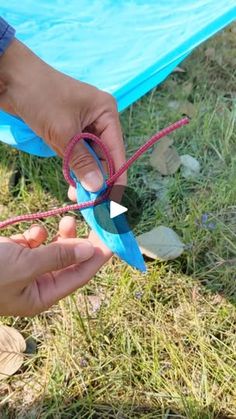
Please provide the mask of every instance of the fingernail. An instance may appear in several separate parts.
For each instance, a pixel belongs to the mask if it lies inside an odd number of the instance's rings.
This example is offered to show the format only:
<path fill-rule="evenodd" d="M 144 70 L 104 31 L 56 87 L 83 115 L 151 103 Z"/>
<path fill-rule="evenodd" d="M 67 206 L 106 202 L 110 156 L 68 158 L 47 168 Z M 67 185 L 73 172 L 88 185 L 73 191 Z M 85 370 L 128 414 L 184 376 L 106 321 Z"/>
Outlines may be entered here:
<path fill-rule="evenodd" d="M 104 180 L 101 172 L 99 171 L 93 171 L 86 173 L 81 181 L 83 187 L 89 191 L 94 192 L 98 191 L 102 186 L 104 182 Z"/>
<path fill-rule="evenodd" d="M 93 256 L 94 252 L 94 248 L 92 244 L 88 241 L 84 241 L 84 242 L 78 244 L 75 248 L 75 255 L 78 262 L 84 261 L 88 259 Z"/>

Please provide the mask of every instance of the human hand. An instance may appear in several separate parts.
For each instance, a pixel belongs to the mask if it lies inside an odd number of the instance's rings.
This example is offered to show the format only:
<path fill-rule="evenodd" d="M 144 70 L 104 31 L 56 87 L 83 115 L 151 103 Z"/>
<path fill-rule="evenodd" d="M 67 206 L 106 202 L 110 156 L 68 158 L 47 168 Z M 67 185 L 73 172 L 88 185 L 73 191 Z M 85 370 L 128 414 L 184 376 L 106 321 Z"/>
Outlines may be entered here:
<path fill-rule="evenodd" d="M 11 238 L 0 237 L 0 267 L 1 271 L 0 286 L 0 315 L 28 316 L 32 316 L 46 310 L 52 305 L 72 292 L 86 284 L 89 280 L 97 271 L 110 257 L 111 253 L 100 241 L 92 231 L 89 237 L 90 241 L 76 238 L 76 226 L 74 218 L 67 216 L 62 219 L 59 225 L 59 231 L 53 242 L 47 245 L 42 244 L 47 240 L 47 230 L 42 226 L 38 225 L 34 225 L 23 234 L 19 234 L 9 237 Z"/>
<path fill-rule="evenodd" d="M 112 96 L 88 84 L 80 82 L 54 69 L 45 63 L 23 44 L 15 39 L 0 58 L 0 107 L 10 113 L 18 115 L 31 127 L 34 132 L 45 140 L 51 148 L 55 150 L 59 156 L 63 157 L 67 143 L 77 132 L 89 131 L 100 137 L 107 146 L 114 161 L 116 171 L 125 160 L 125 154 L 119 118 L 115 101 Z M 103 178 L 95 161 L 81 141 L 75 147 L 70 165 L 78 179 L 82 182 L 83 186 L 91 191 L 97 191 L 102 186 Z M 126 174 L 119 178 L 117 182 L 122 185 L 126 183 Z M 101 157 L 100 149 L 93 145 L 97 153 Z M 70 197 L 75 198 L 75 191 L 70 191 Z"/>

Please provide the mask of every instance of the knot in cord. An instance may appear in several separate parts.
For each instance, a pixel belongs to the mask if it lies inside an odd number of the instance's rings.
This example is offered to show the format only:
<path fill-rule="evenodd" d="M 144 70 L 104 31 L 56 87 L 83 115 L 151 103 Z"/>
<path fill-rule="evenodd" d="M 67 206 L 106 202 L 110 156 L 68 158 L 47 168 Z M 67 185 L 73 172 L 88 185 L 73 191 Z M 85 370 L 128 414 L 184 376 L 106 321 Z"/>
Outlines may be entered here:
<path fill-rule="evenodd" d="M 76 187 L 76 185 L 70 174 L 69 164 L 72 153 L 75 146 L 80 140 L 92 140 L 100 147 L 104 154 L 108 165 L 108 172 L 109 178 L 105 181 L 109 191 L 110 188 L 123 173 L 143 154 L 158 141 L 165 136 L 166 136 L 177 129 L 189 123 L 189 118 L 185 117 L 178 121 L 163 129 L 152 137 L 144 144 L 115 172 L 114 168 L 114 164 L 108 148 L 96 135 L 89 133 L 81 133 L 74 136 L 69 142 L 66 148 L 63 163 L 63 174 L 67 182 L 74 187 Z M 102 197 L 98 199 L 70 205 L 46 211 L 34 213 L 35 214 L 27 214 L 16 216 L 0 222 L 0 230 L 8 226 L 21 222 L 22 222 L 35 220 L 57 215 L 71 211 L 79 210 L 91 207 L 100 203 L 108 196 L 106 192 Z"/>

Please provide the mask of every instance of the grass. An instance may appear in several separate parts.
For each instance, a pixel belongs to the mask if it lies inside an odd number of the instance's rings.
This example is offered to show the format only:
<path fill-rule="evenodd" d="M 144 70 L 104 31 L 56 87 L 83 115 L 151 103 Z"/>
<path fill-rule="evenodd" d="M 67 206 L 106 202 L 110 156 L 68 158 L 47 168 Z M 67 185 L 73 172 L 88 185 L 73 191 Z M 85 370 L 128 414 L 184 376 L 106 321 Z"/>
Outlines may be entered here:
<path fill-rule="evenodd" d="M 88 285 L 43 314 L 32 318 L 2 318 L 0 322 L 17 327 L 26 338 L 32 337 L 37 344 L 36 353 L 26 355 L 24 365 L 20 372 L 0 384 L 0 418 L 177 418 L 205 419 L 236 418 L 236 190 L 235 83 L 235 27 L 231 26 L 196 50 L 181 66 L 186 71 L 173 73 L 165 82 L 121 114 L 128 155 L 157 130 L 180 117 L 187 101 L 192 103 L 191 111 L 194 115 L 191 124 L 173 135 L 178 154 L 190 154 L 201 162 L 201 175 L 195 179 L 184 179 L 180 172 L 166 178 L 162 187 L 163 194 L 155 189 L 160 177 L 150 166 L 148 154 L 137 162 L 129 172 L 129 185 L 139 189 L 151 204 L 146 209 L 135 232 L 139 233 L 161 224 L 174 228 L 186 244 L 186 251 L 179 259 L 170 262 L 148 261 L 148 274 L 143 276 L 115 258 L 105 266 Z M 56 159 L 47 161 L 22 154 L 0 144 L 0 182 L 1 218 L 18 213 L 49 208 L 60 205 L 67 201 L 65 184 L 62 178 L 60 161 Z M 57 219 L 49 219 L 45 222 L 52 237 L 57 229 Z M 90 302 L 93 295 L 102 300 L 99 310 L 93 310 Z M 203 214 L 207 214 L 214 227 L 210 229 L 200 221 Z M 79 219 L 77 232 L 81 235 L 87 234 L 87 226 Z M 23 230 L 25 226 L 11 227 L 10 233 Z"/>

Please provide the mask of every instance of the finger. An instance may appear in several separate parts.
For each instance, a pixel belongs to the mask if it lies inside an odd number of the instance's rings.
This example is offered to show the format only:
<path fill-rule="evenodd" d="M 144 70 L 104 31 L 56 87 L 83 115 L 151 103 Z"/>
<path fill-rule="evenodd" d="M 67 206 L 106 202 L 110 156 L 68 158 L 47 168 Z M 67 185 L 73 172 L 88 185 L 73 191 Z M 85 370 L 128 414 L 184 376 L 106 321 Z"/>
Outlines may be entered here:
<path fill-rule="evenodd" d="M 0 242 L 1 244 L 8 243 L 14 243 L 14 242 L 11 238 L 0 236 Z"/>
<path fill-rule="evenodd" d="M 101 242 L 94 233 L 88 237 L 96 243 L 93 256 L 88 260 L 82 263 L 78 266 L 73 266 L 55 273 L 53 273 L 53 276 L 45 275 L 38 280 L 37 283 L 41 297 L 43 307 L 48 307 L 75 291 L 77 289 L 85 285 L 109 259 L 112 254 L 108 248 L 104 245 Z"/>
<path fill-rule="evenodd" d="M 76 222 L 74 217 L 70 216 L 66 216 L 62 218 L 59 224 L 59 229 L 57 234 L 53 238 L 51 241 L 51 243 L 64 240 L 65 239 L 76 238 Z"/>
<path fill-rule="evenodd" d="M 59 224 L 59 237 L 65 239 L 72 238 L 76 238 L 76 221 L 74 217 L 70 216 L 66 216 L 62 218 Z"/>
<path fill-rule="evenodd" d="M 70 160 L 70 166 L 74 172 L 76 176 L 81 182 L 85 189 L 95 192 L 101 188 L 104 181 L 103 176 L 95 160 L 84 144 L 84 141 L 80 141 L 74 148 L 72 156 Z"/>
<path fill-rule="evenodd" d="M 21 234 L 12 235 L 10 238 L 16 243 L 26 247 L 35 248 L 41 245 L 41 244 L 45 242 L 48 236 L 47 230 L 43 226 L 34 224 L 36 225 L 32 225 L 28 230 Z"/>
<path fill-rule="evenodd" d="M 101 240 L 96 233 L 92 230 L 91 230 L 89 234 L 89 240 L 93 245 L 95 248 L 99 248 L 101 250 L 104 257 L 107 260 L 111 257 L 113 253 L 111 251 Z"/>
<path fill-rule="evenodd" d="M 115 171 L 117 171 L 120 167 L 125 161 L 125 150 L 118 112 L 115 109 L 110 113 L 103 114 L 93 125 L 94 129 L 94 133 L 100 137 L 101 139 L 108 147 L 114 162 Z M 124 186 L 127 182 L 127 176 L 125 172 L 119 179 L 115 182 Z"/>
<path fill-rule="evenodd" d="M 46 246 L 41 246 L 37 248 L 33 249 L 25 249 L 24 256 L 21 262 L 23 264 L 22 269 L 27 269 L 27 277 L 31 280 L 37 276 L 41 275 L 48 272 L 57 271 L 65 268 L 72 265 L 81 263 L 86 260 L 91 258 L 94 252 L 93 246 L 88 240 L 68 239 L 66 243 L 62 243 L 58 242 L 52 243 Z"/>
<path fill-rule="evenodd" d="M 76 202 L 77 200 L 76 189 L 72 186 L 70 184 L 68 191 L 68 197 L 71 201 Z M 103 169 L 104 173 L 108 173 L 108 166 L 106 161 L 101 158 L 101 160 L 100 161 L 103 167 Z M 101 156 L 101 153 L 99 153 L 99 156 Z"/>
<path fill-rule="evenodd" d="M 68 191 L 68 197 L 71 201 L 75 202 L 77 201 L 76 190 L 73 186 L 70 185 Z"/>
<path fill-rule="evenodd" d="M 112 256 L 112 252 L 111 251 L 101 240 L 93 230 L 91 231 L 90 231 L 88 239 L 89 241 L 94 247 L 95 248 L 99 247 L 105 257 L 108 258 Z M 76 238 L 77 239 L 70 238 L 72 239 L 64 238 L 60 238 L 60 243 L 69 244 L 73 244 L 80 243 L 87 240 L 84 239 L 80 239 Z"/>
<path fill-rule="evenodd" d="M 18 234 L 11 235 L 10 238 L 13 242 L 20 245 L 25 247 L 29 247 L 26 240 L 24 236 L 24 234 L 22 234 L 18 233 Z"/>

